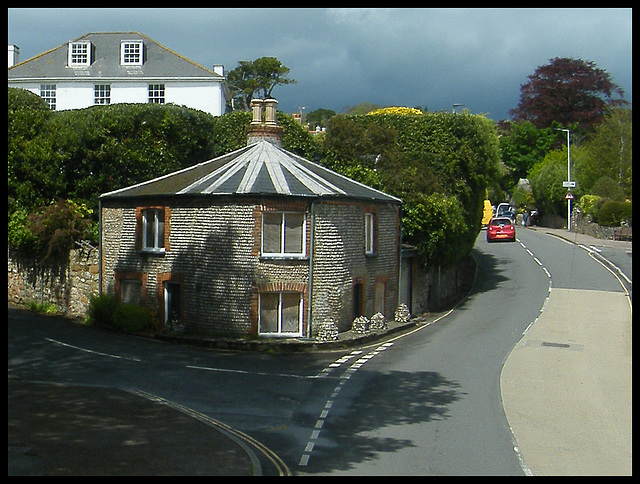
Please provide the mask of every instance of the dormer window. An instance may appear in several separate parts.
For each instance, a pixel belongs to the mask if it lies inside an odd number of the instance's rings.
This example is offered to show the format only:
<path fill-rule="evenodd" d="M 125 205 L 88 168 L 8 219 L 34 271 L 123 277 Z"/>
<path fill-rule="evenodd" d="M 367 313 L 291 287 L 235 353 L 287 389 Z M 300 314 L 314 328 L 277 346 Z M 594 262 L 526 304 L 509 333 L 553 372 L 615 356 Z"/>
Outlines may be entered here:
<path fill-rule="evenodd" d="M 143 41 L 126 40 L 121 42 L 121 65 L 140 66 L 143 64 Z"/>
<path fill-rule="evenodd" d="M 85 67 L 90 65 L 91 61 L 91 42 L 70 42 L 68 49 L 68 65 L 71 67 Z"/>

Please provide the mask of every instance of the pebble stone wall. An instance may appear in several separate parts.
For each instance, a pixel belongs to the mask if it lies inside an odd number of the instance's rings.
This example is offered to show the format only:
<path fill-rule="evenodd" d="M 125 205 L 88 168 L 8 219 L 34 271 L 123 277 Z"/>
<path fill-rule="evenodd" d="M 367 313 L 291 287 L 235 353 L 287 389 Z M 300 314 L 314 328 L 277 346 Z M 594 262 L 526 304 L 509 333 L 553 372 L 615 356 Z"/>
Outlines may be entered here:
<path fill-rule="evenodd" d="M 182 285 L 182 318 L 189 332 L 205 334 L 258 334 L 258 293 L 276 291 L 301 292 L 303 299 L 303 336 L 315 336 L 324 320 L 334 320 L 340 331 L 349 330 L 353 317 L 353 286 L 356 280 L 364 284 L 365 310 L 369 317 L 374 314 L 375 283 L 385 286 L 383 309 L 385 317 L 392 318 L 397 305 L 397 279 L 399 214 L 397 205 L 384 203 L 328 202 L 312 203 L 304 200 L 286 199 L 245 200 L 229 199 L 215 202 L 197 200 L 170 207 L 170 219 L 165 222 L 166 251 L 159 254 L 146 254 L 136 246 L 136 215 L 142 207 L 110 201 L 102 207 L 103 241 L 103 292 L 117 294 L 118 277 L 137 278 L 143 281 L 144 305 L 162 312 L 162 283 L 174 280 Z M 261 214 L 271 210 L 304 212 L 306 216 L 307 253 L 300 259 L 269 259 L 260 256 Z M 364 211 L 373 211 L 377 216 L 376 250 L 374 255 L 364 255 Z M 145 201 L 151 207 L 169 206 L 165 200 Z M 311 237 L 312 211 L 315 224 L 313 247 L 313 260 L 311 264 Z M 310 283 L 312 287 L 311 328 L 308 328 Z M 310 280 L 310 266 L 314 274 Z"/>

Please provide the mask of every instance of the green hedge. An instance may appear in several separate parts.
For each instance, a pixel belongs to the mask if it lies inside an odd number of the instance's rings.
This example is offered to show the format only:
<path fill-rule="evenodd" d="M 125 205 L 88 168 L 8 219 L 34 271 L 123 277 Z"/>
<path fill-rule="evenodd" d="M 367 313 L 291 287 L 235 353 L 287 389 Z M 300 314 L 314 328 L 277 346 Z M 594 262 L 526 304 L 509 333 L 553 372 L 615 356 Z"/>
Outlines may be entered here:
<path fill-rule="evenodd" d="M 152 327 L 152 319 L 150 311 L 146 308 L 131 304 L 122 304 L 117 307 L 113 314 L 112 319 L 113 325 L 120 330 L 127 332 L 131 332 L 140 331 L 144 329 L 148 329 Z"/>
<path fill-rule="evenodd" d="M 85 324 L 112 327 L 125 332 L 134 332 L 153 328 L 153 317 L 151 311 L 147 308 L 131 304 L 120 304 L 112 295 L 102 295 L 91 298 L 90 306 Z"/>
<path fill-rule="evenodd" d="M 608 200 L 601 206 L 596 215 L 596 220 L 598 224 L 606 226 L 612 226 L 619 227 L 623 221 L 631 225 L 632 219 L 632 202 L 621 202 L 610 200 Z"/>

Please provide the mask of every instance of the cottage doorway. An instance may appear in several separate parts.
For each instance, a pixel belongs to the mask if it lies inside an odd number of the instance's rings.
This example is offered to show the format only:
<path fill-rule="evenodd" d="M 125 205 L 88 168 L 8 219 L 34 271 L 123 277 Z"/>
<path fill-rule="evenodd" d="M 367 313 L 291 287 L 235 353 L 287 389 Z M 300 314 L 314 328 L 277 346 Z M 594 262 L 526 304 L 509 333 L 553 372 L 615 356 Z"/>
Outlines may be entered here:
<path fill-rule="evenodd" d="M 165 282 L 164 293 L 164 304 L 165 324 L 175 324 L 180 322 L 181 306 L 181 286 L 179 283 L 171 282 Z"/>
<path fill-rule="evenodd" d="M 356 282 L 353 287 L 353 319 L 364 315 L 364 284 L 361 282 Z"/>

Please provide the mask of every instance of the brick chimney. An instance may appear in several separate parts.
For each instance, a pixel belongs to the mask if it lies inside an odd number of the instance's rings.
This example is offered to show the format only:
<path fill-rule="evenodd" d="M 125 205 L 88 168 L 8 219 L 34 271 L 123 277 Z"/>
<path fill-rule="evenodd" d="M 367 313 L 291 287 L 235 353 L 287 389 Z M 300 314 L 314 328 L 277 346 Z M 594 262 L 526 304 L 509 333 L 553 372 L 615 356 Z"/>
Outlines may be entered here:
<path fill-rule="evenodd" d="M 261 140 L 265 140 L 270 142 L 276 146 L 282 147 L 282 138 L 283 128 L 277 124 L 276 113 L 277 100 L 272 98 L 262 100 L 258 99 L 253 99 L 251 103 L 252 113 L 252 121 L 247 131 L 247 144 L 252 144 Z"/>

